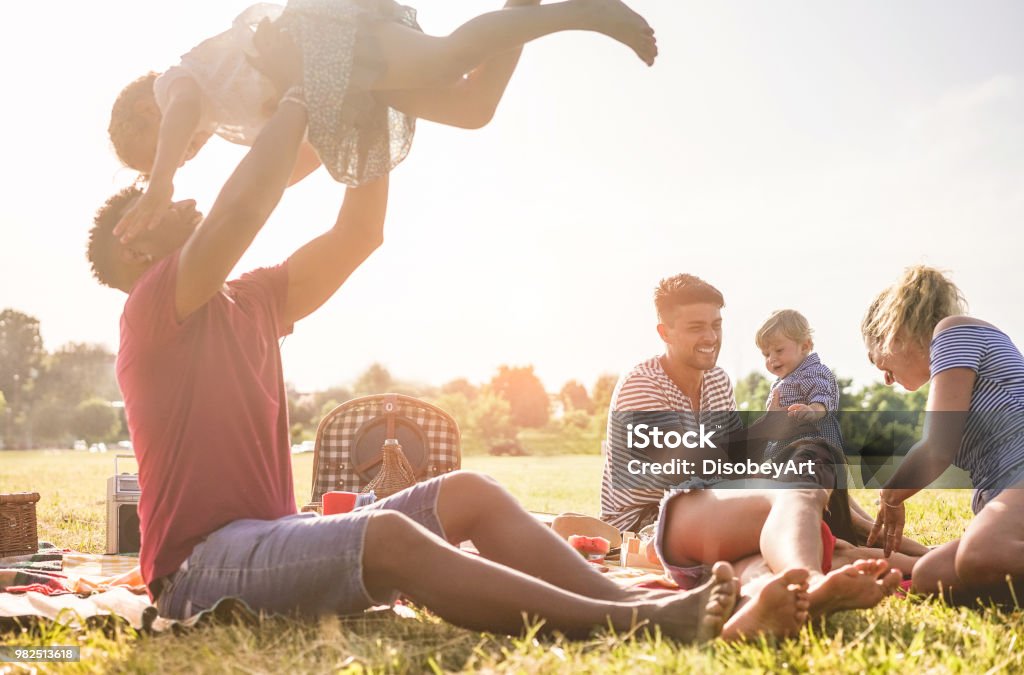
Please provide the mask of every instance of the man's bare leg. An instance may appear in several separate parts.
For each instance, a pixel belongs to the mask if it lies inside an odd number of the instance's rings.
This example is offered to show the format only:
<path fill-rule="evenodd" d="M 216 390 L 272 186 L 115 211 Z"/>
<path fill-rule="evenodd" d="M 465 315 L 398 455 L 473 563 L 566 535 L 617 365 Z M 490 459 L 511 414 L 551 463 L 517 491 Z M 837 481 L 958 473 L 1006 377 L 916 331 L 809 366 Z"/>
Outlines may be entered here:
<path fill-rule="evenodd" d="M 735 599 L 736 585 L 728 565 L 718 565 L 714 579 L 697 592 L 657 601 L 637 602 L 614 602 L 584 597 L 486 559 L 461 552 L 398 512 L 381 510 L 372 516 L 367 526 L 363 555 L 363 582 L 372 597 L 386 597 L 392 590 L 398 590 L 450 622 L 471 629 L 517 634 L 523 630 L 525 616 L 544 620 L 542 631 L 560 631 L 570 637 L 585 637 L 595 628 L 610 625 L 614 630 L 629 631 L 640 622 L 648 622 L 670 637 L 687 642 L 715 637 Z"/>
<path fill-rule="evenodd" d="M 443 478 L 436 509 L 448 541 L 456 545 L 470 539 L 484 557 L 543 580 L 555 586 L 595 599 L 617 601 L 636 600 L 639 592 L 622 587 L 598 572 L 562 539 L 525 510 L 509 493 L 489 477 L 471 472 L 456 472 Z"/>
<path fill-rule="evenodd" d="M 448 539 L 453 542 L 471 539 L 484 556 L 584 596 L 616 602 L 668 602 L 695 594 L 700 598 L 707 598 L 703 622 L 699 627 L 698 640 L 709 639 L 720 632 L 730 640 L 766 634 L 782 637 L 792 634 L 795 625 L 800 625 L 806 620 L 808 605 L 805 570 L 789 570 L 774 577 L 768 575 L 762 584 L 768 590 L 755 593 L 734 616 L 732 612 L 739 590 L 731 568 L 719 564 L 714 566 L 711 581 L 694 591 L 658 593 L 634 589 L 624 589 L 597 572 L 561 539 L 527 512 L 503 489 L 488 477 L 468 472 L 458 472 L 445 479 L 438 499 L 438 513 Z"/>

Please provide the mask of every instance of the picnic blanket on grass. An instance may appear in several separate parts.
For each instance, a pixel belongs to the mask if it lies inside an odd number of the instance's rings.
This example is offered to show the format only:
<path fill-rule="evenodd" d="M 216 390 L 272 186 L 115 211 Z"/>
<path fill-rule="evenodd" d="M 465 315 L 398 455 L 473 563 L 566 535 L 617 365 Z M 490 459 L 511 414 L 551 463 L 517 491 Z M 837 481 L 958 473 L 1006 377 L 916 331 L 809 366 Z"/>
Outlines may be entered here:
<path fill-rule="evenodd" d="M 37 553 L 32 554 L 0 558 L 0 592 L 23 592 L 31 590 L 48 595 L 71 592 L 66 575 L 62 573 L 64 552 L 51 544 L 42 542 Z"/>
<path fill-rule="evenodd" d="M 0 558 L 0 630 L 22 627 L 38 620 L 56 621 L 77 627 L 90 626 L 120 617 L 137 629 L 144 629 L 156 620 L 156 610 L 150 603 L 139 570 L 137 557 L 84 554 L 61 548 L 44 542 L 36 554 Z M 152 608 L 151 617 L 147 617 L 147 608 Z"/>
<path fill-rule="evenodd" d="M 127 622 L 134 629 L 146 632 L 181 631 L 209 623 L 257 623 L 260 616 L 239 598 L 225 598 L 208 610 L 182 621 L 159 617 L 156 607 L 150 602 L 138 568 L 138 558 L 131 556 L 81 554 L 46 545 L 35 555 L 0 559 L 0 632 L 22 629 L 41 622 L 57 622 L 77 629 L 113 627 L 119 621 Z M 618 583 L 627 586 L 656 582 L 659 575 L 650 571 L 611 566 L 602 570 Z M 403 617 L 415 617 L 417 613 L 400 604 L 389 610 Z M 39 576 L 29 583 L 30 575 Z"/>

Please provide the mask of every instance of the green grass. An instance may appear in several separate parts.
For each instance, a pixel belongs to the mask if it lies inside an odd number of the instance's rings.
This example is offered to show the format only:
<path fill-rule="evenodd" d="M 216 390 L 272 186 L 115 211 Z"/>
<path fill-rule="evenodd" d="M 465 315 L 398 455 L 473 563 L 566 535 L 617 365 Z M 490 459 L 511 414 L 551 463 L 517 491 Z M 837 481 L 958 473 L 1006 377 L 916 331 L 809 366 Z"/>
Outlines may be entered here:
<path fill-rule="evenodd" d="M 385 615 L 303 622 L 282 618 L 265 618 L 257 626 L 211 625 L 182 635 L 140 636 L 129 629 L 74 631 L 54 626 L 41 631 L 0 635 L 0 645 L 21 646 L 80 644 L 84 651 L 80 664 L 39 665 L 38 672 L 243 672 L 252 673 L 469 671 L 535 673 L 591 672 L 609 673 L 796 672 L 948 672 L 969 673 L 1024 671 L 1024 613 L 951 608 L 938 602 L 890 599 L 874 610 L 833 616 L 826 624 L 807 627 L 798 638 L 778 644 L 762 643 L 681 647 L 653 636 L 600 633 L 588 641 L 538 640 L 531 634 L 511 639 L 457 629 L 423 612 L 414 620 Z M 38 510 L 41 538 L 86 552 L 103 552 L 105 537 L 105 482 L 113 470 L 112 456 L 62 451 L 0 452 L 0 492 L 31 490 L 43 494 Z M 570 455 L 515 458 L 466 457 L 465 467 L 493 475 L 534 511 L 596 511 L 601 457 Z M 969 494 L 958 491 L 936 491 L 915 497 L 908 508 L 911 533 L 929 544 L 958 536 L 969 519 Z M 294 459 L 297 502 L 307 500 L 313 457 L 305 454 Z M 870 503 L 870 493 L 863 493 L 863 502 Z"/>

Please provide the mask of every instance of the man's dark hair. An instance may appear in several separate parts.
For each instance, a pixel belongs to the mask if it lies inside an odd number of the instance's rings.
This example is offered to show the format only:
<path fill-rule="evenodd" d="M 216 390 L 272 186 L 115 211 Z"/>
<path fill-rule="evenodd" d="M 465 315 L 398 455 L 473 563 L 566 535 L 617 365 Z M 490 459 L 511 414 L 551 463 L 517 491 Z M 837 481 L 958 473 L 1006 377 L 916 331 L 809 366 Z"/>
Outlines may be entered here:
<path fill-rule="evenodd" d="M 671 310 L 679 306 L 704 303 L 724 307 L 724 299 L 720 291 L 698 277 L 688 274 L 678 274 L 673 276 L 662 279 L 655 290 L 654 299 L 660 322 L 668 324 L 668 320 Z"/>
<path fill-rule="evenodd" d="M 94 218 L 94 225 L 90 231 L 87 247 L 87 257 L 91 265 L 93 275 L 102 284 L 112 288 L 120 288 L 116 270 L 116 261 L 113 244 L 115 240 L 113 230 L 129 206 L 142 194 L 142 190 L 133 185 L 122 190 L 108 199 L 104 205 L 98 210 Z"/>

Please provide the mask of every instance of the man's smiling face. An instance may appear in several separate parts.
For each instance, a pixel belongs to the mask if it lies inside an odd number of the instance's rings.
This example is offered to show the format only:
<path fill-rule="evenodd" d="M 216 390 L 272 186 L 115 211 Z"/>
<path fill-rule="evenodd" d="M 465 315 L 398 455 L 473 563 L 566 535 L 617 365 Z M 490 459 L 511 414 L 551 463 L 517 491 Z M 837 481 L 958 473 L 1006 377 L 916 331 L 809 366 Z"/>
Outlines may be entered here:
<path fill-rule="evenodd" d="M 678 306 L 672 309 L 668 319 L 671 323 L 658 324 L 659 333 L 666 345 L 666 355 L 675 364 L 689 369 L 705 371 L 715 367 L 721 346 L 722 334 L 721 308 L 715 304 L 707 303 L 699 303 Z"/>

